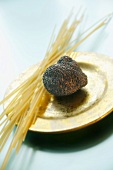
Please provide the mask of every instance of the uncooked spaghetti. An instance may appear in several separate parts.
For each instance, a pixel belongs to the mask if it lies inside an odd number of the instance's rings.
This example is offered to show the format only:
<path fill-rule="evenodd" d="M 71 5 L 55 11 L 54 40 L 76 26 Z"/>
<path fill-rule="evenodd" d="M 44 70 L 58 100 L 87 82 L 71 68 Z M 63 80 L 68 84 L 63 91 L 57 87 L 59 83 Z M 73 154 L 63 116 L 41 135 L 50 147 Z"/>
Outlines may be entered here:
<path fill-rule="evenodd" d="M 74 20 L 70 26 L 68 26 L 70 19 L 70 17 L 67 18 L 62 25 L 57 36 L 55 40 L 53 40 L 54 34 L 53 32 L 52 36 L 51 41 L 45 56 L 44 58 L 35 72 L 21 83 L 20 85 L 13 90 L 7 95 L 5 97 L 0 103 L 0 104 L 4 104 L 7 101 L 11 100 L 0 116 L 1 124 L 3 126 L 0 133 L 1 137 L 0 142 L 0 151 L 2 150 L 6 142 L 9 137 L 15 126 L 16 124 L 16 130 L 13 137 L 3 163 L 1 169 L 4 170 L 6 166 L 11 153 L 13 148 L 15 148 L 17 153 L 18 153 L 22 143 L 24 140 L 28 131 L 32 124 L 34 124 L 37 119 L 39 114 L 42 114 L 42 110 L 40 109 L 43 105 L 43 113 L 46 108 L 51 97 L 51 96 L 46 90 L 43 85 L 42 80 L 42 76 L 44 72 L 50 65 L 55 64 L 60 57 L 66 54 L 67 55 L 75 59 L 76 55 L 71 55 L 72 52 L 84 41 L 92 34 L 97 30 L 103 26 L 108 22 L 112 15 L 113 14 L 110 14 L 102 19 L 94 25 L 81 34 L 79 38 L 80 40 L 75 43 L 74 44 L 71 40 L 76 29 L 81 22 L 83 17 L 82 16 L 79 20 L 75 19 Z"/>

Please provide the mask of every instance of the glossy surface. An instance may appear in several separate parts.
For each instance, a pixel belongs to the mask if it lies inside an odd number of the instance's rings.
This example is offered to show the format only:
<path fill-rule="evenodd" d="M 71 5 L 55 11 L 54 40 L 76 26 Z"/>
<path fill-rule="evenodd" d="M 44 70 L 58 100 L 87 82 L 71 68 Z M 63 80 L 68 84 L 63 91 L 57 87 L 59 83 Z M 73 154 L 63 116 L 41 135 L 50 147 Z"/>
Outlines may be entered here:
<path fill-rule="evenodd" d="M 52 133 L 59 132 L 63 132 L 75 130 L 88 126 L 100 120 L 104 117 L 108 115 L 113 109 L 113 103 L 112 105 L 113 97 L 113 59 L 104 55 L 96 53 L 80 52 L 78 52 L 77 56 L 76 53 L 72 55 L 74 58 L 78 63 L 80 67 L 87 76 L 88 78 L 88 84 L 83 88 L 72 95 L 68 96 L 60 97 L 51 97 L 51 100 L 46 110 L 43 114 L 39 115 L 35 124 L 31 126 L 30 130 L 40 132 L 47 132 Z M 7 91 L 9 91 L 6 93 L 10 93 L 16 86 L 18 86 L 37 69 L 38 65 L 35 65 L 31 67 L 26 71 L 19 76 L 9 87 Z"/>
<path fill-rule="evenodd" d="M 97 0 L 93 1 L 89 0 L 56 0 L 52 1 L 48 0 L 0 0 L 0 98 L 2 99 L 7 88 L 12 81 L 21 73 L 35 63 L 40 62 L 44 55 L 49 42 L 50 37 L 55 24 L 56 24 L 58 29 L 63 21 L 69 13 L 69 12 L 74 6 L 74 12 L 78 11 L 79 7 L 81 6 L 86 9 L 86 16 L 84 20 L 84 24 L 82 25 L 81 30 L 85 29 L 104 16 L 113 11 L 113 0 Z M 54 168 L 54 170 L 60 170 L 58 169 L 67 170 L 112 170 L 113 168 L 113 114 L 110 114 L 109 116 L 93 125 L 83 129 L 73 132 L 62 134 L 45 134 L 34 132 L 29 132 L 27 137 L 21 148 L 20 153 L 16 156 L 14 151 L 12 154 L 6 170 L 33 170 L 37 169 L 42 170 L 50 170 Z M 103 29 L 102 29 L 92 36 L 77 49 L 79 51 L 88 51 L 101 53 L 113 57 L 113 20 Z M 0 165 L 1 165 L 11 139 L 12 135 L 11 135 L 4 149 L 0 154 Z"/>

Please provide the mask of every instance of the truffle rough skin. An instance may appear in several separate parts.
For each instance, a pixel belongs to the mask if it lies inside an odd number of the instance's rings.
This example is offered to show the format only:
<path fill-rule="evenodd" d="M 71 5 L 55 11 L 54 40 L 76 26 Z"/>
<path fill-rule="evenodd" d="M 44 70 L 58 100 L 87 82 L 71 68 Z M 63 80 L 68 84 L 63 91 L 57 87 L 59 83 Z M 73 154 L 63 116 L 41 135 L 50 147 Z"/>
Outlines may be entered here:
<path fill-rule="evenodd" d="M 83 73 L 81 69 L 78 65 L 76 61 L 72 60 L 73 59 L 67 56 L 62 56 L 59 61 L 55 64 L 47 68 L 44 74 L 43 75 L 43 81 L 44 85 L 48 92 L 56 96 L 64 96 L 69 95 L 74 93 L 78 90 L 85 86 L 87 83 L 87 76 Z"/>

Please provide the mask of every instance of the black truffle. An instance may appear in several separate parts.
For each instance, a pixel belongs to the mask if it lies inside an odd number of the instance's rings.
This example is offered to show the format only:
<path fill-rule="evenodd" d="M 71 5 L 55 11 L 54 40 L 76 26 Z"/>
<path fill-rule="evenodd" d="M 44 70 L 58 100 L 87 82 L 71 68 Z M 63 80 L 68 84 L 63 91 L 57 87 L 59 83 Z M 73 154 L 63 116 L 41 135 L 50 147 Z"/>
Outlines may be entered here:
<path fill-rule="evenodd" d="M 47 90 L 47 91 L 56 96 L 63 96 L 72 94 L 78 90 L 83 87 L 87 84 L 87 76 L 83 73 L 81 69 L 78 65 L 76 61 L 72 60 L 73 59 L 67 56 L 62 56 L 64 57 L 61 57 L 57 64 L 51 65 L 53 66 L 48 67 L 43 75 L 43 81 L 44 85 Z"/>

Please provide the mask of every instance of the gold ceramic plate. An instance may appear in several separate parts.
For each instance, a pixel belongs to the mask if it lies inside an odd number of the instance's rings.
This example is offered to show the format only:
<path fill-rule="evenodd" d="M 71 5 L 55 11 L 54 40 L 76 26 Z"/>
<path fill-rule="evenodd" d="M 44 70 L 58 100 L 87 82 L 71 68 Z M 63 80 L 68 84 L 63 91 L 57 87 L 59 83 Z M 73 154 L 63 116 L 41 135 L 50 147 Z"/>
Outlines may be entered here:
<path fill-rule="evenodd" d="M 84 73 L 88 76 L 88 82 L 87 86 L 83 88 L 74 94 L 69 96 L 63 97 L 53 97 L 50 102 L 45 112 L 42 116 L 38 118 L 35 124 L 30 127 L 31 132 L 32 131 L 43 132 L 52 133 L 70 131 L 79 129 L 90 125 L 100 120 L 109 114 L 113 109 L 113 58 L 111 58 L 107 56 L 101 54 L 84 52 L 78 52 L 76 60 L 82 69 Z M 31 67 L 28 70 L 23 73 L 9 86 L 8 91 L 8 92 L 15 88 L 17 86 L 28 76 L 33 73 L 38 66 L 39 65 L 35 65 Z"/>

